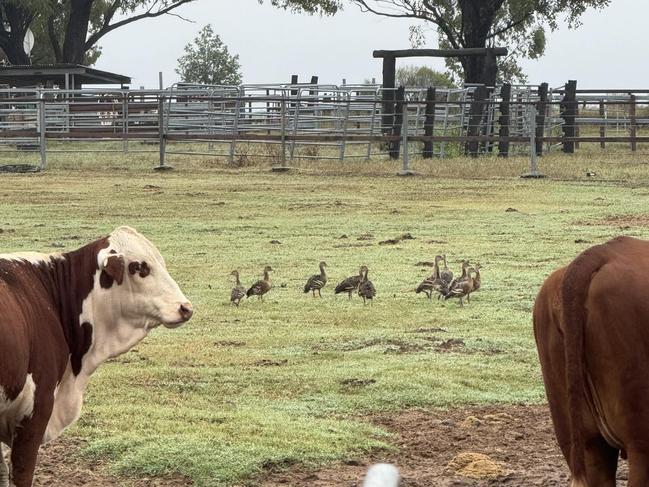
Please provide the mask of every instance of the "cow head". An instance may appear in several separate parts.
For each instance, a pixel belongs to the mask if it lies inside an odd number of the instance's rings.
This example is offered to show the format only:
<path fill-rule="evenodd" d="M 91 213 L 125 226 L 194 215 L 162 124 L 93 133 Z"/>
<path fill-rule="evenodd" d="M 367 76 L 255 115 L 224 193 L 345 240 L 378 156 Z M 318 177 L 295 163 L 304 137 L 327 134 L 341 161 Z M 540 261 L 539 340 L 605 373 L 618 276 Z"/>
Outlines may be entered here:
<path fill-rule="evenodd" d="M 135 230 L 129 227 L 119 227 L 108 236 L 108 246 L 98 253 L 99 285 L 102 291 L 102 302 L 110 308 L 105 311 L 114 317 L 112 321 L 136 328 L 147 330 L 160 324 L 170 328 L 178 327 L 190 319 L 193 313 L 192 305 L 169 274 L 162 256 L 154 245 Z"/>

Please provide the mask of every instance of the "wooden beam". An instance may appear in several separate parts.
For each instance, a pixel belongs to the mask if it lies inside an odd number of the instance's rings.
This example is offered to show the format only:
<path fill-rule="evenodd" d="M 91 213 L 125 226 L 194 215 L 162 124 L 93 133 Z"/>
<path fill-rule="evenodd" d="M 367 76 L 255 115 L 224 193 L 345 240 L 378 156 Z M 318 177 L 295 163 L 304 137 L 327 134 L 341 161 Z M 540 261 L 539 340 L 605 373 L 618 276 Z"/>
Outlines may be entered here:
<path fill-rule="evenodd" d="M 489 54 L 496 56 L 506 56 L 508 52 L 507 48 L 465 48 L 461 49 L 416 49 L 394 50 L 377 50 L 373 51 L 373 58 L 382 58 L 423 57 L 451 57 L 474 56 L 483 56 Z"/>

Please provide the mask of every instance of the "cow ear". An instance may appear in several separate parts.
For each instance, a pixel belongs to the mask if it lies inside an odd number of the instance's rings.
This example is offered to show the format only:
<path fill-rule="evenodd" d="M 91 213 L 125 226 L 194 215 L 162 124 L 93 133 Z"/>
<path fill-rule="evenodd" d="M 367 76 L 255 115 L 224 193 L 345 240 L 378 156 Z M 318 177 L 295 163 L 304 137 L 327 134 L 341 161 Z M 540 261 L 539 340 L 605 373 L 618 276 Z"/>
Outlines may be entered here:
<path fill-rule="evenodd" d="M 121 285 L 123 281 L 125 268 L 125 263 L 123 255 L 119 254 L 111 254 L 104 259 L 103 263 L 102 274 L 106 273 L 105 274 L 113 280 L 119 285 Z"/>

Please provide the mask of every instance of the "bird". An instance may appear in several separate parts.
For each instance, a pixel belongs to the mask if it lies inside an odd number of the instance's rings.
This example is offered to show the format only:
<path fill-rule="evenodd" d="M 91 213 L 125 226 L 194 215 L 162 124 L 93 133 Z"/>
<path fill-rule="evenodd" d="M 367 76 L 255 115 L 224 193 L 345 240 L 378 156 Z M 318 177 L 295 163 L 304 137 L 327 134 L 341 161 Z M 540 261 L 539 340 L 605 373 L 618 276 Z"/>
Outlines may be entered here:
<path fill-rule="evenodd" d="M 338 284 L 335 289 L 335 294 L 347 292 L 350 300 L 352 299 L 352 294 L 358 287 L 361 281 L 364 271 L 366 268 L 365 266 L 361 266 L 358 275 L 348 277 Z"/>
<path fill-rule="evenodd" d="M 463 307 L 463 298 L 468 296 L 473 290 L 473 280 L 470 274 L 476 270 L 473 267 L 463 268 L 464 276 L 454 281 L 448 292 L 443 299 L 447 300 L 451 298 L 459 298 L 460 307 Z"/>
<path fill-rule="evenodd" d="M 471 303 L 470 302 L 470 294 L 479 290 L 481 286 L 481 282 L 480 269 L 483 267 L 479 264 L 477 264 L 472 267 L 474 271 L 475 275 L 472 279 L 472 290 L 467 297 L 467 302 Z"/>
<path fill-rule="evenodd" d="M 269 266 L 264 267 L 264 276 L 262 280 L 259 280 L 255 283 L 248 289 L 246 293 L 247 297 L 251 296 L 256 295 L 263 301 L 263 295 L 267 293 L 271 288 L 271 283 L 269 275 L 269 272 L 274 270 Z"/>
<path fill-rule="evenodd" d="M 418 293 L 424 292 L 430 300 L 431 299 L 433 290 L 439 293 L 446 288 L 446 283 L 440 278 L 439 265 L 439 261 L 444 259 L 439 254 L 435 258 L 435 262 L 433 268 L 433 274 L 422 281 L 422 283 L 416 288 L 415 292 Z"/>
<path fill-rule="evenodd" d="M 321 298 L 321 290 L 325 285 L 327 281 L 327 276 L 325 272 L 326 262 L 322 261 L 319 265 L 320 270 L 320 274 L 316 274 L 311 276 L 307 281 L 304 287 L 304 293 L 306 294 L 311 290 L 315 299 L 315 292 L 318 291 L 318 294 Z"/>
<path fill-rule="evenodd" d="M 365 306 L 366 300 L 370 300 L 371 303 L 373 303 L 373 299 L 376 294 L 376 290 L 372 282 L 368 278 L 368 268 L 365 266 L 363 266 L 364 273 L 358 288 L 358 293 L 363 299 Z"/>
<path fill-rule="evenodd" d="M 238 270 L 233 270 L 230 275 L 235 277 L 235 286 L 232 288 L 230 297 L 231 305 L 233 304 L 239 306 L 241 299 L 246 296 L 246 291 L 245 287 L 241 285 L 240 280 L 239 274 Z"/>
<path fill-rule="evenodd" d="M 467 275 L 466 270 L 470 265 L 469 261 L 465 259 L 465 260 L 462 261 L 461 270 L 461 276 L 457 277 L 449 282 L 447 287 L 447 291 L 449 290 L 454 286 L 457 281 L 466 279 Z"/>
<path fill-rule="evenodd" d="M 453 279 L 453 272 L 450 270 L 448 268 L 446 256 L 447 255 L 443 254 L 442 258 L 444 262 L 444 269 L 440 271 L 440 275 L 441 279 L 445 281 L 448 285 Z"/>

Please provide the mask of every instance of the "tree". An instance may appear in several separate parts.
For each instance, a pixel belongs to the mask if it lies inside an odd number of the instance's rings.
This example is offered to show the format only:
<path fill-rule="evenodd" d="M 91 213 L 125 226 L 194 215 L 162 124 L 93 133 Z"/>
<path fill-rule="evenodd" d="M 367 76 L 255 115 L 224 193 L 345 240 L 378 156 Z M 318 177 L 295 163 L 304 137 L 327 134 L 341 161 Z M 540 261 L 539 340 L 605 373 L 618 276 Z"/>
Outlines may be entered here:
<path fill-rule="evenodd" d="M 240 65 L 238 60 L 239 56 L 230 54 L 218 35 L 214 33 L 212 27 L 208 23 L 199 33 L 192 43 L 187 44 L 184 49 L 185 54 L 178 59 L 178 67 L 175 71 L 181 76 L 182 82 L 218 85 L 238 85 L 241 81 Z"/>
<path fill-rule="evenodd" d="M 405 87 L 413 87 L 426 88 L 432 86 L 450 88 L 454 86 L 452 78 L 446 73 L 440 72 L 424 66 L 405 65 L 398 68 L 396 72 L 396 79 L 398 84 Z"/>
<path fill-rule="evenodd" d="M 30 59 L 24 49 L 24 40 L 28 29 L 35 17 L 34 7 L 39 5 L 38 0 L 0 0 L 0 47 L 4 53 L 7 60 L 12 64 L 30 64 Z"/>
<path fill-rule="evenodd" d="M 30 64 L 30 59 L 23 49 L 23 42 L 26 29 L 31 27 L 36 37 L 34 59 L 41 63 L 94 63 L 100 54 L 98 43 L 108 33 L 134 22 L 166 15 L 177 15 L 176 10 L 181 6 L 197 0 L 0 0 L 0 47 L 11 64 Z M 271 5 L 296 12 L 326 15 L 335 13 L 340 6 L 340 0 L 270 0 Z"/>
<path fill-rule="evenodd" d="M 602 8 L 609 5 L 611 0 L 350 0 L 364 11 L 387 17 L 412 19 L 436 26 L 440 48 L 482 48 L 502 45 L 510 48 L 510 55 L 501 66 L 501 76 L 518 79 L 525 78 L 517 61 L 522 57 L 537 58 L 543 54 L 545 49 L 545 31 L 557 29 L 559 20 L 564 17 L 571 29 L 578 27 L 583 13 L 589 8 Z M 492 84 L 489 64 L 485 56 L 470 56 L 446 61 L 450 68 L 462 73 L 465 82 Z M 421 26 L 411 29 L 411 39 L 415 45 L 421 45 L 423 38 Z"/>

